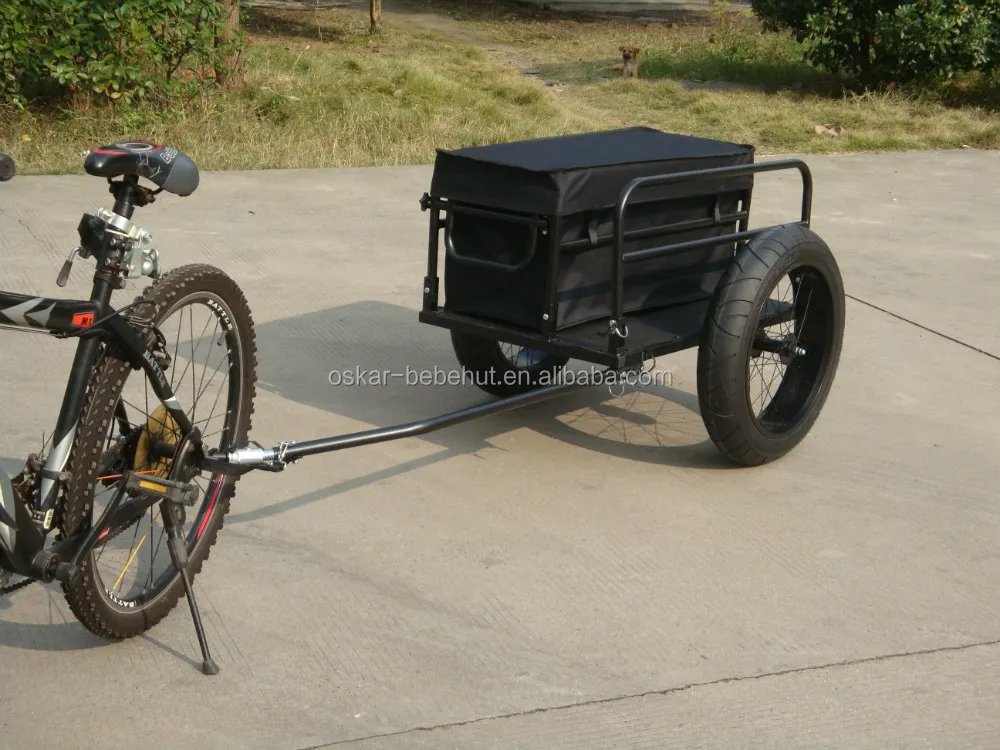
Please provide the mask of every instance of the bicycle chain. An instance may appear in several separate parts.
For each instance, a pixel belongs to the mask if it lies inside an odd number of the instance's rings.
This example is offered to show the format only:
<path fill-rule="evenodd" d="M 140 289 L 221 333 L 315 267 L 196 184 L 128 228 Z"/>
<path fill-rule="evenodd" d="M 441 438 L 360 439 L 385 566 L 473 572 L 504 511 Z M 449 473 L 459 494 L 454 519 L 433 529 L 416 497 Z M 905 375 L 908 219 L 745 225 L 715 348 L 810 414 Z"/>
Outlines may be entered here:
<path fill-rule="evenodd" d="M 165 353 L 166 340 L 158 328 L 152 326 L 153 336 L 152 340 L 147 338 L 147 343 L 153 350 L 153 355 L 164 369 L 170 365 L 170 357 Z M 15 574 L 5 571 L 0 571 L 0 598 L 9 595 L 40 581 L 34 578 L 28 578 L 13 584 L 6 584 Z M 130 305 L 128 320 L 142 330 L 148 332 L 152 319 L 136 314 L 136 307 Z M 109 541 L 138 523 L 142 518 L 137 518 L 122 525 L 108 534 L 105 541 Z M 33 474 L 40 470 L 42 461 L 33 453 L 25 469 Z M 24 472 L 14 478 L 19 487 L 22 483 L 30 486 L 32 477 L 27 477 Z M 37 465 L 31 467 L 32 458 Z M 164 363 L 163 357 L 167 358 Z"/>
<path fill-rule="evenodd" d="M 36 579 L 29 578 L 14 584 L 0 586 L 0 597 L 9 595 L 38 581 Z M 11 577 L 10 574 L 3 580 L 7 580 Z"/>
<path fill-rule="evenodd" d="M 0 597 L 7 596 L 32 584 L 39 582 L 37 578 L 27 578 L 14 584 L 8 584 L 5 582 L 11 579 L 14 574 L 4 571 L 0 571 L 0 582 L 4 582 L 0 587 Z M 106 539 L 109 541 L 138 523 L 142 518 L 138 518 L 122 525 L 109 534 Z"/>

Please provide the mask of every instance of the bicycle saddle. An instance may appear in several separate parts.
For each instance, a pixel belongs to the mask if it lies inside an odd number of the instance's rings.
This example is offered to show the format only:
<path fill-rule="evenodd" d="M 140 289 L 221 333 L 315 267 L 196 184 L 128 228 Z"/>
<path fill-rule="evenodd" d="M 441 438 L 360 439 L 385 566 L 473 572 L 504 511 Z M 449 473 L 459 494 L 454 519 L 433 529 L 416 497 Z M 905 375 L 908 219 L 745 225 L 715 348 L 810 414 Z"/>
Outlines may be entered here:
<path fill-rule="evenodd" d="M 181 196 L 189 196 L 199 185 L 199 174 L 196 166 L 190 158 L 176 149 L 144 141 L 126 141 L 96 148 L 87 156 L 84 167 L 88 174 L 109 178 L 125 175 L 132 175 L 148 179 L 165 191 Z"/>

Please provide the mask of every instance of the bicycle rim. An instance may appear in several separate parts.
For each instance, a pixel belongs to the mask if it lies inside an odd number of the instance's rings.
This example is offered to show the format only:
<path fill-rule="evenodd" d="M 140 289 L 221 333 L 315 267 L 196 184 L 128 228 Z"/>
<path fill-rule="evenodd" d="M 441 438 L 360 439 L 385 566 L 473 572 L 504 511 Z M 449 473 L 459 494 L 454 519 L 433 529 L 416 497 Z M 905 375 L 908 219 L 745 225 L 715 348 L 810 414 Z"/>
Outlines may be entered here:
<path fill-rule="evenodd" d="M 242 342 L 237 328 L 227 331 L 223 321 L 234 318 L 224 299 L 209 291 L 196 291 L 183 296 L 166 311 L 157 326 L 166 343 L 161 347 L 171 359 L 165 372 L 176 397 L 202 435 L 205 450 L 230 448 L 240 422 L 244 383 Z M 97 519 L 116 492 L 115 482 L 124 470 L 164 477 L 172 473 L 175 452 L 180 443 L 178 429 L 158 400 L 143 369 L 131 371 L 119 394 L 112 423 L 104 442 L 105 451 L 99 481 L 95 486 L 93 516 Z M 156 504 L 127 529 L 110 529 L 91 553 L 91 566 L 99 586 L 112 604 L 127 611 L 148 606 L 179 580 L 168 550 L 166 532 Z M 199 489 L 199 502 L 185 510 L 184 532 L 189 556 L 195 553 L 219 506 L 227 479 L 223 475 L 196 476 L 191 480 Z"/>

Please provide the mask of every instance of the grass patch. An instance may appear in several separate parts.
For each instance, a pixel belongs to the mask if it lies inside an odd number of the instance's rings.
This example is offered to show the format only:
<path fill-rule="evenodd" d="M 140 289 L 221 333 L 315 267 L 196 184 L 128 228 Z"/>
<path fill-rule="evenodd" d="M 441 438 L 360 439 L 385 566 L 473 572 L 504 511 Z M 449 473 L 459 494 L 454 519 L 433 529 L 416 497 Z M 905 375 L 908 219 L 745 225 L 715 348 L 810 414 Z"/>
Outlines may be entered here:
<path fill-rule="evenodd" d="M 1000 118 L 986 113 L 945 107 L 941 104 L 908 97 L 898 93 L 847 95 L 837 98 L 791 91 L 766 94 L 757 91 L 691 90 L 676 81 L 665 80 L 653 83 L 614 81 L 582 87 L 573 94 L 592 104 L 606 106 L 613 102 L 623 122 L 648 125 L 662 129 L 757 145 L 760 153 L 822 153 L 960 147 L 997 148 L 1000 144 Z M 815 125 L 842 125 L 845 134 L 837 138 L 815 133 Z"/>
<path fill-rule="evenodd" d="M 789 34 L 762 33 L 753 18 L 729 16 L 723 25 L 716 20 L 672 24 L 587 18 L 567 19 L 544 13 L 533 14 L 496 2 L 491 13 L 477 12 L 478 2 L 452 0 L 448 7 L 454 20 L 469 32 L 517 50 L 533 62 L 538 77 L 564 85 L 565 107 L 575 102 L 613 114 L 618 124 L 642 124 L 671 131 L 755 144 L 761 153 L 818 153 L 959 147 L 1000 148 L 1000 78 L 966 77 L 932 92 L 892 91 L 860 94 L 845 91 L 841 80 L 803 62 L 802 49 Z M 640 80 L 622 79 L 618 47 L 623 44 L 639 47 L 644 58 Z M 815 133 L 815 125 L 841 125 L 845 133 L 840 138 Z"/>
<path fill-rule="evenodd" d="M 204 170 L 367 166 L 430 163 L 438 149 L 643 124 L 665 130 L 754 144 L 762 154 L 1000 146 L 1000 78 L 966 78 L 932 93 L 908 94 L 898 91 L 859 95 L 842 92 L 839 80 L 803 64 L 800 47 L 787 35 L 761 34 L 752 23 L 666 25 L 537 11 L 499 2 L 437 1 L 423 9 L 445 13 L 446 23 L 438 32 L 408 21 L 406 15 L 387 15 L 382 38 L 370 38 L 364 9 L 331 9 L 317 12 L 253 11 L 249 24 L 255 41 L 246 54 L 246 90 L 209 96 L 165 112 L 142 106 L 120 106 L 92 112 L 34 111 L 29 114 L 0 110 L 0 149 L 13 154 L 22 173 L 80 172 L 82 150 L 123 138 L 151 138 L 184 149 Z M 623 79 L 618 68 L 620 44 L 640 46 L 645 57 L 640 80 Z M 842 125 L 842 137 L 816 134 L 815 125 Z M 474 45 L 476 39 L 500 48 L 487 51 Z"/>
<path fill-rule="evenodd" d="M 775 34 L 760 34 L 743 31 L 724 34 L 705 29 L 693 29 L 683 33 L 676 33 L 675 38 L 649 49 L 645 61 L 645 77 L 651 79 L 673 78 L 698 82 L 721 81 L 744 84 L 772 91 L 781 89 L 836 90 L 839 81 L 802 63 L 799 47 L 790 36 Z"/>
<path fill-rule="evenodd" d="M 246 90 L 207 97 L 164 113 L 145 106 L 111 108 L 87 113 L 48 110 L 29 113 L 0 112 L 0 148 L 15 156 L 21 173 L 61 173 L 82 171 L 81 151 L 122 138 L 150 138 L 173 145 L 190 154 L 202 170 L 224 170 L 394 165 L 431 162 L 436 147 L 456 147 L 589 129 L 587 120 L 569 115 L 533 81 L 495 63 L 482 51 L 388 20 L 382 39 L 369 37 L 365 13 L 336 9 L 314 14 L 319 25 L 301 22 L 302 13 L 256 12 L 252 28 L 255 43 L 247 50 Z"/>

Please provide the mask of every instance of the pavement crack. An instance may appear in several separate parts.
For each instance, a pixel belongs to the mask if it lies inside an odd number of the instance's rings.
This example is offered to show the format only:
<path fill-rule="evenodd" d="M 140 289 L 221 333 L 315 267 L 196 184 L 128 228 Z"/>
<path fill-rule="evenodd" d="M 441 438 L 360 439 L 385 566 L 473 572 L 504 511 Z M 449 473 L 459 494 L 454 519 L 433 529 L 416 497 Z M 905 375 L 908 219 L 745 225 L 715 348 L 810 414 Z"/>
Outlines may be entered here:
<path fill-rule="evenodd" d="M 414 733 L 456 728 L 491 721 L 523 717 L 560 711 L 568 709 L 616 703 L 621 701 L 681 693 L 694 689 L 825 670 L 829 669 L 890 661 L 898 659 L 996 646 L 1000 645 L 1000 639 L 880 655 L 754 674 L 721 678 L 715 680 L 685 684 L 670 688 L 627 694 L 606 698 L 596 699 L 475 718 L 462 721 L 446 722 L 434 725 L 413 727 L 396 731 L 376 734 L 305 747 L 300 750 L 317 750 L 372 740 L 392 738 Z"/>
<path fill-rule="evenodd" d="M 995 360 L 1000 361 L 1000 356 L 984 350 L 953 337 L 923 325 L 898 314 L 892 312 L 876 305 L 846 293 L 845 297 L 860 303 L 912 325 L 976 352 L 982 354 Z"/>
<path fill-rule="evenodd" d="M 53 249 L 51 243 L 45 242 L 26 221 L 19 216 L 15 216 L 16 221 L 22 226 L 33 239 L 43 246 L 48 246 L 49 249 Z"/>

